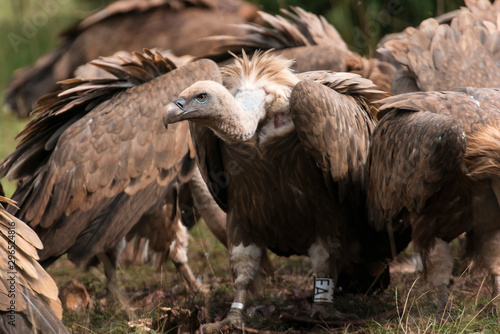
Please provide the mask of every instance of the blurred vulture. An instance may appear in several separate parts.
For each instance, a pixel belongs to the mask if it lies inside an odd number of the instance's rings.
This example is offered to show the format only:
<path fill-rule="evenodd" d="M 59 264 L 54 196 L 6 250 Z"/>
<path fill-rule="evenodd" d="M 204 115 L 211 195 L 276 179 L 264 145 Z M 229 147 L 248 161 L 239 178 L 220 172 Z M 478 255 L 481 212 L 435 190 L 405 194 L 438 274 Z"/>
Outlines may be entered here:
<path fill-rule="evenodd" d="M 500 94 L 498 90 L 481 87 L 500 87 L 500 33 L 497 22 L 500 1 L 493 5 L 483 0 L 475 3 L 469 2 L 449 24 L 439 24 L 433 19 L 424 20 L 418 29 L 407 28 L 404 39 L 388 41 L 384 46 L 401 66 L 393 86 L 394 92 L 417 91 L 422 90 L 427 92 L 404 93 L 381 101 L 381 119 L 373 135 L 368 165 L 367 184 L 369 217 L 378 230 L 388 229 L 398 231 L 411 228 L 413 240 L 419 250 L 423 260 L 425 277 L 432 286 L 438 289 L 438 314 L 447 314 L 447 288 L 453 265 L 453 260 L 447 242 L 467 231 L 468 243 L 467 249 L 478 265 L 486 268 L 493 277 L 492 297 L 499 296 L 500 289 L 500 227 L 498 223 L 500 196 L 499 180 L 500 132 Z"/>
<path fill-rule="evenodd" d="M 37 250 L 43 247 L 39 238 L 25 223 L 7 212 L 0 203 L 0 255 L 0 269 L 1 273 L 0 290 L 0 332 L 7 334 L 22 333 L 42 333 L 47 334 L 58 333 L 68 333 L 61 320 L 62 316 L 62 310 L 61 303 L 58 297 L 58 288 L 53 280 L 37 261 L 38 257 Z M 0 202 L 15 204 L 8 199 L 2 196 L 0 184 Z"/>
<path fill-rule="evenodd" d="M 391 255 L 387 233 L 376 234 L 367 224 L 364 206 L 365 165 L 368 152 L 370 136 L 375 124 L 371 101 L 385 95 L 370 81 L 351 73 L 311 72 L 296 75 L 290 69 L 292 61 L 266 51 L 254 54 L 251 60 L 245 53 L 232 64 L 222 68 L 222 79 L 202 80 L 187 88 L 168 107 L 163 119 L 169 129 L 183 120 L 189 120 L 191 133 L 200 170 L 217 202 L 227 213 L 228 240 L 230 252 L 230 263 L 236 286 L 235 298 L 229 313 L 223 322 L 205 327 L 207 331 L 217 330 L 226 324 L 243 322 L 243 314 L 248 286 L 256 272 L 266 247 L 283 256 L 295 254 L 310 256 L 314 273 L 317 277 L 312 315 L 327 318 L 349 318 L 353 316 L 339 312 L 333 305 L 333 292 L 339 273 L 356 269 L 373 281 L 385 269 L 385 259 Z"/>
<path fill-rule="evenodd" d="M 96 255 L 103 264 L 112 288 L 116 288 L 115 268 L 116 246 L 127 234 L 153 235 L 152 247 L 156 247 L 163 241 L 163 248 L 174 262 L 182 277 L 192 289 L 198 286 L 187 263 L 186 248 L 186 230 L 180 222 L 179 189 L 187 183 L 193 194 L 194 204 L 223 243 L 226 239 L 224 216 L 212 199 L 203 197 L 205 184 L 192 179 L 196 166 L 187 123 L 180 123 L 166 130 L 161 121 L 161 110 L 185 88 L 200 78 L 213 79 L 210 61 L 187 64 L 179 68 L 159 53 L 146 50 L 144 54 L 135 53 L 115 58 L 104 58 L 93 63 L 113 74 L 116 78 L 70 79 L 62 82 L 62 90 L 45 96 L 41 99 L 37 117 L 27 124 L 19 135 L 21 139 L 16 150 L 0 162 L 0 178 L 6 176 L 19 182 L 13 197 L 19 204 L 20 211 L 10 206 L 11 211 L 31 225 L 45 246 L 39 253 L 42 264 L 48 265 L 67 252 L 68 259 L 77 264 L 91 263 Z M 141 225 L 132 230 L 137 223 Z"/>
<path fill-rule="evenodd" d="M 498 21 L 500 14 L 500 0 L 492 4 L 487 0 L 477 1 L 466 1 L 467 7 L 460 10 L 450 24 L 441 24 L 432 18 L 423 21 L 417 29 L 412 27 L 406 29 L 398 39 L 387 41 L 379 51 L 384 54 L 392 56 L 399 69 L 395 77 L 392 90 L 394 94 L 416 91 L 437 91 L 460 87 L 500 87 L 500 29 Z"/>
<path fill-rule="evenodd" d="M 74 71 L 77 67 L 101 56 L 110 56 L 119 50 L 140 51 L 144 48 L 170 49 L 178 56 L 187 54 L 197 56 L 205 54 L 216 45 L 207 41 L 199 41 L 200 38 L 216 34 L 228 33 L 227 23 L 235 24 L 255 20 L 257 10 L 256 6 L 239 0 L 119 0 L 92 14 L 62 34 L 61 45 L 55 50 L 38 59 L 36 63 L 18 72 L 10 83 L 6 92 L 6 103 L 22 117 L 28 116 L 38 98 L 45 94 L 59 89 L 55 82 L 75 76 Z"/>
<path fill-rule="evenodd" d="M 296 61 L 291 67 L 298 72 L 317 70 L 327 70 L 341 72 L 353 72 L 371 80 L 382 90 L 389 91 L 396 70 L 391 64 L 375 59 L 367 59 L 349 50 L 347 45 L 334 27 L 327 22 L 325 18 L 305 11 L 298 7 L 291 7 L 292 12 L 282 9 L 284 16 L 275 16 L 259 11 L 260 20 L 269 26 L 252 23 L 243 23 L 235 26 L 235 29 L 231 30 L 232 35 L 208 37 L 204 39 L 221 44 L 212 51 L 212 58 L 218 60 L 217 56 L 225 55 L 227 50 L 237 53 L 243 48 L 248 52 L 255 50 L 263 50 L 274 49 L 279 54 Z"/>

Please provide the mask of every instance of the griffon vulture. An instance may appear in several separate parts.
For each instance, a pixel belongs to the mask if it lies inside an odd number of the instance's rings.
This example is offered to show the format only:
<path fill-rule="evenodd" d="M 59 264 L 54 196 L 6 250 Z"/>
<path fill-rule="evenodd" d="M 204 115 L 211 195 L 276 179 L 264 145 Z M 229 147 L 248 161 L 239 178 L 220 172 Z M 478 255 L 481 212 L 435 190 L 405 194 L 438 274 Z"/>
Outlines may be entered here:
<path fill-rule="evenodd" d="M 74 26 L 63 33 L 60 46 L 39 59 L 34 64 L 17 72 L 6 90 L 6 103 L 22 117 L 28 117 L 38 98 L 45 94 L 58 90 L 57 82 L 74 76 L 74 71 L 77 67 L 101 56 L 110 56 L 117 51 L 124 50 L 141 52 L 143 48 L 171 49 L 178 57 L 187 54 L 197 56 L 205 55 L 217 44 L 207 41 L 199 41 L 200 38 L 216 34 L 228 34 L 227 24 L 236 24 L 254 20 L 257 16 L 257 6 L 240 0 L 120 0 L 112 3 L 103 9 L 93 13 Z"/>
<path fill-rule="evenodd" d="M 379 230 L 391 223 L 393 229 L 412 228 L 413 239 L 423 256 L 425 275 L 430 283 L 438 288 L 438 313 L 446 314 L 447 286 L 452 266 L 447 242 L 467 231 L 468 249 L 479 264 L 485 266 L 494 276 L 499 274 L 498 261 L 500 253 L 493 241 L 497 232 L 490 215 L 496 215 L 495 165 L 494 155 L 500 153 L 497 144 L 499 94 L 496 90 L 456 87 L 499 87 L 500 36 L 497 24 L 500 11 L 499 2 L 479 1 L 466 1 L 467 8 L 462 8 L 449 24 L 440 24 L 433 18 L 422 22 L 418 30 L 414 28 L 405 29 L 402 39 L 389 41 L 384 44 L 385 51 L 393 56 L 400 66 L 393 85 L 393 92 L 429 91 L 398 96 L 382 101 L 384 111 L 395 109 L 382 118 L 373 137 L 368 166 L 368 191 L 370 218 Z M 493 296 L 498 295 L 499 279 L 495 278 Z"/>
<path fill-rule="evenodd" d="M 466 1 L 467 7 L 461 9 L 459 13 L 452 19 L 450 24 L 441 24 L 432 18 L 423 21 L 417 29 L 412 27 L 407 28 L 398 39 L 387 41 L 379 51 L 385 55 L 393 57 L 399 69 L 394 78 L 391 92 L 395 94 L 416 91 L 440 91 L 460 87 L 500 87 L 500 31 L 498 20 L 500 16 L 500 1 L 496 1 L 492 4 L 487 0 Z"/>
<path fill-rule="evenodd" d="M 255 50 L 266 50 L 273 49 L 277 53 L 294 60 L 293 68 L 298 72 L 317 70 L 326 70 L 340 72 L 349 72 L 356 73 L 371 80 L 382 90 L 389 91 L 396 71 L 393 65 L 377 59 L 363 57 L 354 52 L 350 51 L 347 45 L 335 28 L 325 18 L 306 11 L 298 7 L 291 7 L 291 11 L 282 9 L 283 16 L 275 16 L 259 11 L 260 19 L 269 26 L 253 23 L 243 23 L 235 26 L 236 29 L 232 30 L 233 35 L 207 37 L 205 40 L 213 41 L 221 45 L 212 50 L 212 59 L 219 60 L 220 54 L 227 55 L 226 51 L 239 52 L 243 49 L 249 52 Z"/>
<path fill-rule="evenodd" d="M 37 250 L 43 247 L 39 238 L 25 223 L 7 212 L 0 203 L 0 269 L 1 273 L 0 290 L 0 331 L 5 334 L 24 333 L 60 334 L 68 332 L 61 321 L 62 315 L 62 307 L 58 295 L 58 288 L 53 280 L 37 261 L 38 257 Z M 14 205 L 12 201 L 2 196 L 0 184 L 0 201 Z"/>
<path fill-rule="evenodd" d="M 369 217 L 377 230 L 385 230 L 390 223 L 392 230 L 398 231 L 411 228 L 413 241 L 419 250 L 423 260 L 425 277 L 432 286 L 438 289 L 438 315 L 447 311 L 447 288 L 452 271 L 453 261 L 448 242 L 465 232 L 470 232 L 469 249 L 477 263 L 485 267 L 493 277 L 492 297 L 498 297 L 500 290 L 500 139 L 500 93 L 499 89 L 477 88 L 464 88 L 456 91 L 407 93 L 382 100 L 380 112 L 385 114 L 374 131 L 368 160 L 367 191 Z"/>
<path fill-rule="evenodd" d="M 248 285 L 256 272 L 266 247 L 280 255 L 296 254 L 309 256 L 316 276 L 312 315 L 328 318 L 347 318 L 351 316 L 340 312 L 333 305 L 333 290 L 337 285 L 337 277 L 341 271 L 349 272 L 354 267 L 374 280 L 384 270 L 386 258 L 391 256 L 387 233 L 378 234 L 368 227 L 365 212 L 365 166 L 371 133 L 376 125 L 370 101 L 385 95 L 370 81 L 349 73 L 312 72 L 296 75 L 290 69 L 292 61 L 269 52 L 255 54 L 251 60 L 245 53 L 232 64 L 222 68 L 223 82 L 202 80 L 185 89 L 168 107 L 164 115 L 164 122 L 169 127 L 183 120 L 189 120 L 197 160 L 202 174 L 217 202 L 227 213 L 227 221 L 230 264 L 234 276 L 236 289 L 234 301 L 225 320 L 205 329 L 216 330 L 226 323 L 242 323 Z"/>
<path fill-rule="evenodd" d="M 0 162 L 0 176 L 18 180 L 18 186 L 13 196 L 20 209 L 11 206 L 9 210 L 28 223 L 39 236 L 45 246 L 38 254 L 43 265 L 48 265 L 64 254 L 75 264 L 89 263 L 96 255 L 102 261 L 112 288 L 116 288 L 114 261 L 116 246 L 136 224 L 143 224 L 148 216 L 163 211 L 165 199 L 172 207 L 172 212 L 160 221 L 166 233 L 174 228 L 176 235 L 164 236 L 165 246 L 169 249 L 168 241 L 185 238 L 185 230 L 177 217 L 178 187 L 190 181 L 196 167 L 187 123 L 179 123 L 166 130 L 161 121 L 162 108 L 188 86 L 200 78 L 216 80 L 220 77 L 212 74 L 217 71 L 211 61 L 203 60 L 176 68 L 173 63 L 156 52 L 145 50 L 144 54 L 135 53 L 117 58 L 104 58 L 93 63 L 113 74 L 115 79 L 70 79 L 62 82 L 62 90 L 48 95 L 41 99 L 38 114 L 18 135 L 21 139 L 16 150 Z M 187 263 L 185 242 L 178 240 L 172 243 L 170 255 L 184 279 L 192 286 L 196 285 Z M 209 225 L 213 223 L 219 237 L 225 242 L 225 223 L 213 209 L 219 210 L 215 204 L 206 203 L 209 197 L 198 209 Z M 192 189 L 194 194 L 203 190 L 198 182 Z"/>

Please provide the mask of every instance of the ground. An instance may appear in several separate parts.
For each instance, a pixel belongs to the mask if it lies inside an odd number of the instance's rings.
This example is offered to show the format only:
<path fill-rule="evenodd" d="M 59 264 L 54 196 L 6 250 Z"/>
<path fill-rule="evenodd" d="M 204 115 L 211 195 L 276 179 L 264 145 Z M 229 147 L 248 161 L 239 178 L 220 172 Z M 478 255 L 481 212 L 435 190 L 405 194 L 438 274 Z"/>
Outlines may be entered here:
<path fill-rule="evenodd" d="M 274 278 L 268 277 L 263 279 L 248 303 L 246 311 L 248 318 L 245 333 L 499 333 L 500 328 L 496 317 L 482 309 L 489 301 L 489 280 L 485 280 L 482 274 L 454 276 L 451 281 L 451 301 L 457 318 L 440 323 L 433 316 L 436 309 L 433 293 L 427 289 L 413 262 L 406 259 L 395 261 L 392 266 L 392 283 L 386 291 L 377 295 L 351 295 L 336 291 L 336 302 L 340 311 L 358 314 L 361 319 L 348 323 L 337 322 L 319 323 L 304 322 L 294 315 L 299 311 L 309 310 L 312 297 L 312 275 L 308 260 L 303 257 L 282 258 L 271 255 L 276 271 Z M 191 232 L 189 253 L 190 263 L 196 276 L 211 289 L 206 299 L 202 294 L 187 293 L 172 263 L 167 263 L 159 270 L 149 265 L 137 264 L 119 267 L 118 274 L 120 285 L 130 298 L 133 309 L 134 317 L 131 321 L 117 303 L 107 297 L 104 276 L 101 268 L 86 271 L 75 267 L 66 259 L 61 259 L 48 270 L 61 288 L 73 279 L 82 283 L 88 292 L 91 301 L 88 307 L 78 311 L 65 311 L 63 320 L 66 326 L 74 333 L 172 333 L 193 331 L 199 324 L 223 319 L 231 304 L 234 290 L 230 279 L 226 250 L 210 233 L 202 221 Z M 411 254 L 410 249 L 402 256 L 408 258 Z"/>

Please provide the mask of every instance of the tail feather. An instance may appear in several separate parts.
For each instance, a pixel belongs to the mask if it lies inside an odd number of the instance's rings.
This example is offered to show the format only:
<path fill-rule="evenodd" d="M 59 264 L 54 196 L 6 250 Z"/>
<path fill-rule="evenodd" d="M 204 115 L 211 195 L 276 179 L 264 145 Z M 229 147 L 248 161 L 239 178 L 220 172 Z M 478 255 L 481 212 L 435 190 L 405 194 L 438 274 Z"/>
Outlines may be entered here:
<path fill-rule="evenodd" d="M 495 176 L 500 176 L 500 122 L 495 123 L 490 123 L 479 128 L 467 138 L 467 146 L 465 158 L 470 174 L 474 179 L 481 180 Z"/>

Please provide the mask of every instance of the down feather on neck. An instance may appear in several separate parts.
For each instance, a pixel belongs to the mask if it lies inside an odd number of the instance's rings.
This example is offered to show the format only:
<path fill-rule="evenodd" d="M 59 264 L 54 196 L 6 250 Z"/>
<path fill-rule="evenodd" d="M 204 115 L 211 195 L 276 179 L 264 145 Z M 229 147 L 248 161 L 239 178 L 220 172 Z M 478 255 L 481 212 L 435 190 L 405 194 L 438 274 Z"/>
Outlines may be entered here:
<path fill-rule="evenodd" d="M 263 53 L 256 51 L 251 59 L 243 50 L 241 58 L 235 56 L 235 61 L 230 65 L 225 66 L 221 69 L 224 86 L 228 89 L 233 96 L 250 110 L 249 106 L 254 102 L 249 98 L 256 95 L 251 93 L 262 89 L 265 93 L 264 108 L 257 132 L 259 142 L 263 143 L 276 136 L 284 135 L 295 128 L 289 114 L 289 100 L 291 92 L 296 83 L 300 81 L 290 68 L 294 61 L 285 58 L 279 55 L 273 55 L 270 50 Z"/>

